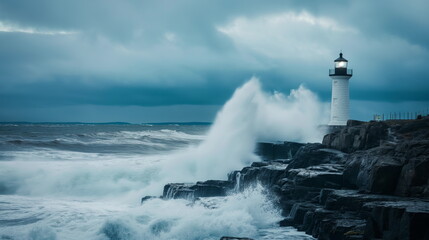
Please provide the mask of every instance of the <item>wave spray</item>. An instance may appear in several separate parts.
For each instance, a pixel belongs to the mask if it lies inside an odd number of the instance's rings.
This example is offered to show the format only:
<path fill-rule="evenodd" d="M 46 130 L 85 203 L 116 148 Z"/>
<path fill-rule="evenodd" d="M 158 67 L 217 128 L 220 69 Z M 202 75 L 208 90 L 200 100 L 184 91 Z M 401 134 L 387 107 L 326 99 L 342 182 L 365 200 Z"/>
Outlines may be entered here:
<path fill-rule="evenodd" d="M 171 162 L 163 169 L 167 170 L 166 175 L 170 174 L 174 170 L 175 181 L 191 181 L 209 179 L 224 179 L 228 172 L 239 169 L 253 161 L 257 161 L 258 157 L 253 154 L 256 141 L 275 141 L 320 142 L 324 133 L 317 127 L 321 124 L 321 120 L 326 118 L 324 108 L 314 93 L 302 86 L 295 90 L 291 90 L 290 94 L 286 96 L 280 93 L 268 94 L 262 90 L 260 82 L 257 78 L 253 78 L 236 90 L 230 100 L 226 103 L 218 114 L 206 138 L 201 144 L 178 157 L 177 161 Z"/>

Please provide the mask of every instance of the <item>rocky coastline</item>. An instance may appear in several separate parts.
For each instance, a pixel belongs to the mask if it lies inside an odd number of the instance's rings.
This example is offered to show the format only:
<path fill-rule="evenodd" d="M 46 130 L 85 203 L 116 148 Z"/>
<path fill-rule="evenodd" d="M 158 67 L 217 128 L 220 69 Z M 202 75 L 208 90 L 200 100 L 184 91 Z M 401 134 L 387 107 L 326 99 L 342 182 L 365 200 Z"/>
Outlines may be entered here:
<path fill-rule="evenodd" d="M 429 239 L 429 117 L 414 120 L 400 120 L 377 122 L 363 122 L 350 120 L 345 127 L 336 129 L 325 136 L 322 143 L 309 143 L 305 144 L 288 142 L 280 143 L 258 143 L 257 153 L 263 161 L 230 173 L 227 180 L 210 180 L 191 184 L 179 183 L 172 183 L 165 185 L 162 198 L 166 199 L 183 198 L 193 201 L 202 197 L 225 196 L 232 191 L 239 191 L 259 183 L 265 187 L 281 210 L 284 217 L 278 226 L 292 226 L 320 240 L 397 239 Z M 245 239 L 247 238 L 224 237 L 221 239 Z M 142 202 L 149 198 L 145 197 Z"/>

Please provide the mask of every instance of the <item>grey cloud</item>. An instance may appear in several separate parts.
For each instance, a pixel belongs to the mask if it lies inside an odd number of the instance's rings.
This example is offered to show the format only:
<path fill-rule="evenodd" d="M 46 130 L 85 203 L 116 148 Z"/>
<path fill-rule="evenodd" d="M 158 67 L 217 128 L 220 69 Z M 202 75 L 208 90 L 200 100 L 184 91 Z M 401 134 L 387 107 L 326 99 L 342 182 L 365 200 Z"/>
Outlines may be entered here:
<path fill-rule="evenodd" d="M 35 28 L 41 31 L 76 31 L 70 35 L 49 35 L 0 32 L 0 106 L 51 106 L 92 104 L 113 106 L 118 105 L 163 106 L 183 104 L 202 105 L 220 105 L 227 99 L 235 88 L 253 75 L 260 77 L 266 89 L 286 92 L 302 83 L 319 94 L 323 100 L 328 100 L 330 95 L 330 80 L 326 73 L 341 48 L 356 72 L 351 81 L 351 95 L 354 100 L 393 101 L 429 101 L 428 91 L 429 87 L 427 63 L 429 59 L 428 33 L 429 25 L 424 10 L 429 8 L 427 1 L 415 0 L 404 3 L 398 0 L 390 1 L 320 1 L 316 2 L 292 1 L 192 1 L 101 1 L 68 1 L 64 0 L 16 1 L 9 0 L 0 2 L 0 21 L 12 25 Z M 296 36 L 281 36 L 291 42 L 292 46 L 278 46 L 296 50 L 294 55 L 280 54 L 282 49 L 273 49 L 276 35 L 262 43 L 259 52 L 218 31 L 218 27 L 227 26 L 240 17 L 252 20 L 265 16 L 289 12 L 300 13 L 305 11 L 317 18 L 330 18 L 342 25 L 356 30 L 357 34 L 344 34 L 302 28 L 297 24 L 298 31 Z M 307 51 L 313 46 L 321 46 L 322 53 Z M 276 52 L 277 56 L 268 55 L 268 51 Z"/>

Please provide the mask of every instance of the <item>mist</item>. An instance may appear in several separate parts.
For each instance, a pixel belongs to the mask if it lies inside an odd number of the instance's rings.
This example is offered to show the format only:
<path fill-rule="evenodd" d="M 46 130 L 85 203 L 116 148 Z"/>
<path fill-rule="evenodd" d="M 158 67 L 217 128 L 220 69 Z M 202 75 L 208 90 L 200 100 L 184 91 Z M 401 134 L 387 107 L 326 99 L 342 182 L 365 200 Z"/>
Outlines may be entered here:
<path fill-rule="evenodd" d="M 116 140 L 107 142 L 98 140 L 97 144 L 135 143 L 146 144 L 151 147 L 163 146 L 148 142 L 142 142 L 141 137 L 151 136 L 166 139 L 188 139 L 185 141 L 202 141 L 187 148 L 171 151 L 165 154 L 145 155 L 128 154 L 120 156 L 64 151 L 17 152 L 12 155 L 20 161 L 3 162 L 0 179 L 6 191 L 35 196 L 77 196 L 81 198 L 105 198 L 131 202 L 143 195 L 161 195 L 163 185 L 170 182 L 192 182 L 208 179 L 226 179 L 228 173 L 242 168 L 252 162 L 261 160 L 254 153 L 256 143 L 262 141 L 278 141 L 321 142 L 323 134 L 318 127 L 327 116 L 324 106 L 314 93 L 302 86 L 293 90 L 287 95 L 278 92 L 268 93 L 263 91 L 259 79 L 253 78 L 236 90 L 218 113 L 213 124 L 205 136 L 195 136 L 172 131 L 162 131 L 157 135 L 153 132 L 122 132 L 113 136 Z M 107 137 L 100 132 L 99 137 Z M 83 144 L 81 141 L 72 144 Z"/>
<path fill-rule="evenodd" d="M 319 127 L 327 118 L 325 108 L 314 93 L 302 86 L 297 89 L 291 90 L 289 96 L 276 92 L 271 94 L 263 91 L 259 79 L 254 77 L 237 89 L 219 112 L 205 140 L 198 146 L 176 156 L 178 160 L 169 163 L 164 168 L 163 174 L 169 177 L 174 170 L 174 181 L 192 181 L 204 179 L 225 179 L 227 174 L 234 170 L 240 169 L 253 161 L 260 161 L 254 153 L 255 146 L 258 141 L 282 141 L 311 142 L 321 142 L 324 133 Z"/>
<path fill-rule="evenodd" d="M 48 236 L 52 239 L 74 239 L 77 233 L 89 239 L 139 239 L 143 237 L 154 239 L 182 239 L 204 237 L 208 239 L 224 234 L 257 236 L 259 229 L 271 229 L 280 219 L 280 213 L 267 199 L 261 187 L 230 195 L 226 198 L 201 203 L 191 204 L 185 200 L 152 199 L 140 206 L 141 196 L 162 196 L 163 186 L 168 183 L 201 181 L 209 179 L 226 179 L 229 172 L 243 168 L 253 161 L 261 161 L 254 153 L 256 143 L 262 141 L 281 141 L 320 142 L 323 134 L 319 127 L 326 115 L 324 106 L 314 93 L 302 86 L 292 90 L 288 95 L 277 92 L 271 93 L 263 91 L 261 82 L 256 78 L 252 78 L 235 91 L 219 112 L 209 129 L 191 130 L 192 126 L 110 125 L 52 125 L 6 126 L 11 132 L 5 135 L 4 145 L 11 149 L 1 156 L 10 161 L 0 161 L 0 191 L 13 206 L 31 206 L 20 209 L 18 214 L 36 216 L 41 212 L 47 216 L 34 224 L 25 225 L 20 228 L 22 238 L 38 239 Z M 86 221 L 75 221 L 71 224 L 61 216 L 65 214 L 71 219 L 90 219 L 89 229 Z M 8 228 L 8 233 L 15 236 L 14 229 Z M 7 213 L 13 216 L 18 212 L 14 210 Z M 282 229 L 286 235 L 291 234 L 288 229 Z M 22 129 L 16 134 L 13 128 Z M 57 222 L 65 222 L 58 227 Z"/>

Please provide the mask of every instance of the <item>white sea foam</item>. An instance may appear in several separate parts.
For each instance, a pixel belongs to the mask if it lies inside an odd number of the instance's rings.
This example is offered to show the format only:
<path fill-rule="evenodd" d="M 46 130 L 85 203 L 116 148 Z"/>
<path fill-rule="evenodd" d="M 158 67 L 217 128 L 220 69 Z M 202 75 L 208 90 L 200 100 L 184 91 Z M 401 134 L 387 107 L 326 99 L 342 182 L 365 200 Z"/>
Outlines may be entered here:
<path fill-rule="evenodd" d="M 159 130 L 135 131 L 130 131 L 108 132 L 101 132 L 96 135 L 105 138 L 98 141 L 101 143 L 105 143 L 110 144 L 112 140 L 117 139 L 115 138 L 126 139 L 133 142 L 131 143 L 136 143 L 136 140 L 140 141 L 144 138 L 154 139 L 167 140 L 204 140 L 204 135 L 198 135 L 188 134 L 180 131 L 168 129 L 163 129 Z"/>
<path fill-rule="evenodd" d="M 191 205 L 184 200 L 148 200 L 142 207 L 138 206 L 139 198 L 146 195 L 160 195 L 164 184 L 171 182 L 190 182 L 209 179 L 225 179 L 228 172 L 239 169 L 252 161 L 259 160 L 253 153 L 256 141 L 287 140 L 305 142 L 321 141 L 321 134 L 317 127 L 324 118 L 323 108 L 313 93 L 303 87 L 291 91 L 289 97 L 278 93 L 270 94 L 263 92 L 258 79 L 252 79 L 235 92 L 219 113 L 207 136 L 203 137 L 166 129 L 159 131 L 120 131 L 112 133 L 101 133 L 98 137 L 107 144 L 114 144 L 111 139 L 129 140 L 133 144 L 146 138 L 172 139 L 203 140 L 199 145 L 166 155 L 114 154 L 90 153 L 48 150 L 11 152 L 2 156 L 12 161 L 0 161 L 0 190 L 12 190 L 16 194 L 29 196 L 35 198 L 27 202 L 16 200 L 17 209 L 24 209 L 24 213 L 33 214 L 41 211 L 31 206 L 36 201 L 46 213 L 36 223 L 4 228 L 6 232 L 12 233 L 25 229 L 25 235 L 14 239 L 36 238 L 43 236 L 53 239 L 74 239 L 77 234 L 86 239 L 217 239 L 223 235 L 231 235 L 257 237 L 260 229 L 268 228 L 279 220 L 280 215 L 259 190 L 227 197 L 223 200 L 210 200 L 216 202 L 214 209 L 204 207 L 209 203 Z M 43 202 L 37 202 L 36 198 L 43 198 Z M 46 198 L 57 199 L 50 203 Z M 118 210 L 117 205 L 125 208 Z M 9 198 L 3 195 L 2 200 Z"/>
<path fill-rule="evenodd" d="M 184 200 L 170 200 L 152 199 L 147 201 L 141 206 L 135 205 L 119 204 L 107 201 L 101 202 L 94 202 L 61 200 L 48 198 L 11 196 L 2 198 L 3 203 L 7 203 L 0 217 L 1 220 L 27 221 L 28 224 L 10 226 L 2 231 L 0 236 L 14 236 L 14 239 L 60 239 L 64 240 L 80 238 L 80 239 L 117 240 L 124 239 L 181 240 L 186 239 L 190 240 L 195 239 L 217 240 L 222 236 L 227 235 L 252 237 L 256 239 L 262 235 L 266 237 L 267 233 L 261 230 L 273 228 L 281 218 L 279 212 L 265 196 L 261 186 L 224 198 L 210 198 L 192 204 Z"/>
<path fill-rule="evenodd" d="M 150 157 L 124 156 L 120 159 L 108 159 L 113 156 L 106 156 L 107 159 L 96 161 L 75 160 L 73 161 L 10 161 L 0 162 L 1 166 L 0 171 L 0 182 L 2 185 L 4 193 L 13 193 L 21 195 L 59 197 L 64 198 L 87 199 L 115 199 L 119 201 L 127 199 L 131 202 L 138 202 L 139 197 L 143 194 L 159 194 L 163 187 L 159 184 L 150 185 L 149 183 L 159 180 L 158 175 L 159 170 L 157 166 L 158 161 L 164 161 L 163 156 Z M 83 154 L 90 156 L 95 154 Z"/>
<path fill-rule="evenodd" d="M 224 179 L 227 173 L 233 170 L 240 169 L 250 162 L 259 159 L 253 154 L 256 141 L 264 141 L 285 140 L 303 142 L 321 142 L 323 134 L 318 127 L 326 116 L 323 106 L 318 100 L 316 95 L 302 86 L 296 90 L 292 90 L 288 97 L 280 93 L 268 94 L 262 91 L 259 79 L 253 78 L 251 80 L 236 90 L 234 94 L 218 114 L 215 121 L 206 138 L 199 146 L 191 149 L 187 152 L 176 156 L 174 161 L 168 162 L 163 168 L 163 176 L 170 181 L 189 181 L 205 179 Z"/>
<path fill-rule="evenodd" d="M 7 187 L 14 187 L 17 193 L 32 195 L 61 195 L 75 197 L 97 197 L 133 194 L 154 195 L 160 195 L 163 185 L 169 182 L 189 182 L 208 179 L 225 179 L 228 172 L 240 169 L 250 162 L 259 159 L 252 153 L 257 140 L 292 140 L 304 142 L 321 140 L 321 133 L 316 129 L 323 116 L 322 108 L 315 95 L 303 87 L 292 91 L 288 97 L 279 93 L 269 94 L 262 91 L 259 81 L 253 78 L 236 91 L 218 114 L 212 127 L 200 145 L 181 151 L 162 156 L 90 153 L 48 150 L 31 152 L 21 151 L 12 153 L 13 161 L 0 162 L 1 166 L 0 182 Z M 121 141 L 125 139 L 138 139 L 145 136 L 151 136 L 152 138 L 201 139 L 201 136 L 188 134 L 173 130 L 163 129 L 159 131 L 122 131 L 110 133 L 97 133 L 104 136 L 105 141 Z"/>
<path fill-rule="evenodd" d="M 142 219 L 138 223 L 139 227 L 135 228 L 136 235 L 136 239 L 219 239 L 222 235 L 243 236 L 254 237 L 258 235 L 258 229 L 275 225 L 276 222 L 280 220 L 280 215 L 278 211 L 266 197 L 263 193 L 263 189 L 259 186 L 254 189 L 249 189 L 245 192 L 224 198 L 212 199 L 205 199 L 206 202 L 197 202 L 191 206 L 186 200 L 175 200 L 163 201 L 155 199 L 143 204 L 141 208 L 136 212 L 133 219 Z M 165 209 L 165 211 L 159 211 L 156 209 Z M 129 219 L 129 214 L 125 217 Z"/>

